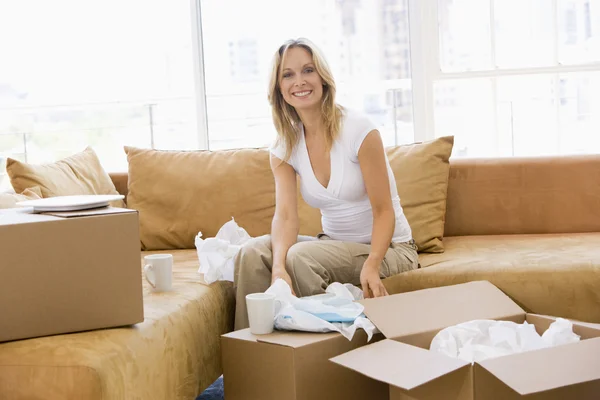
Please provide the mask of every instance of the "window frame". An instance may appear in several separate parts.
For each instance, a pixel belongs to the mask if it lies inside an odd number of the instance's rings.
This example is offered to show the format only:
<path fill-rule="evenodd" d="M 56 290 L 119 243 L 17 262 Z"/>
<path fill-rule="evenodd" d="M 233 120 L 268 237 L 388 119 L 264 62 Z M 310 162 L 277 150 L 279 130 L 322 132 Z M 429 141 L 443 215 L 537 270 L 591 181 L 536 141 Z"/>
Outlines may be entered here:
<path fill-rule="evenodd" d="M 542 67 L 510 68 L 499 68 L 496 64 L 496 33 L 493 28 L 495 24 L 494 0 L 487 0 L 490 4 L 490 45 L 492 69 L 460 72 L 443 72 L 439 56 L 440 51 L 438 13 L 438 0 L 409 0 L 410 45 L 413 80 L 413 104 L 415 141 L 432 140 L 436 138 L 435 122 L 434 83 L 446 80 L 481 78 L 490 78 L 492 82 L 494 140 L 499 141 L 500 137 L 498 118 L 498 98 L 497 83 L 499 78 L 513 76 L 551 74 L 556 76 L 566 73 L 589 72 L 600 72 L 600 62 L 593 62 L 564 65 L 560 63 L 559 57 L 558 18 L 558 0 L 552 0 L 554 32 L 553 38 L 554 44 L 554 65 Z M 559 81 L 555 79 L 557 87 L 554 91 L 554 103 L 556 107 L 556 116 L 558 126 L 560 115 Z"/>
<path fill-rule="evenodd" d="M 554 65 L 543 67 L 509 68 L 500 68 L 496 66 L 496 34 L 493 28 L 490 32 L 490 47 L 493 69 L 459 72 L 444 72 L 441 67 L 437 0 L 408 0 L 410 57 L 411 69 L 414 135 L 414 141 L 418 142 L 436 139 L 434 84 L 439 81 L 478 78 L 490 78 L 492 82 L 492 92 L 494 108 L 494 137 L 496 141 L 501 140 L 498 123 L 498 98 L 497 83 L 499 78 L 513 76 L 548 74 L 558 75 L 563 73 L 600 72 L 600 62 L 563 65 L 559 63 L 558 12 L 558 0 L 552 0 L 554 32 Z M 198 141 L 199 149 L 209 149 L 208 115 L 207 114 L 203 52 L 202 51 L 201 0 L 190 0 L 192 9 L 192 22 L 195 68 L 195 78 L 197 101 Z M 487 0 L 490 4 L 490 26 L 493 27 L 495 19 L 494 0 Z M 559 90 L 555 90 L 556 118 L 559 119 Z"/>

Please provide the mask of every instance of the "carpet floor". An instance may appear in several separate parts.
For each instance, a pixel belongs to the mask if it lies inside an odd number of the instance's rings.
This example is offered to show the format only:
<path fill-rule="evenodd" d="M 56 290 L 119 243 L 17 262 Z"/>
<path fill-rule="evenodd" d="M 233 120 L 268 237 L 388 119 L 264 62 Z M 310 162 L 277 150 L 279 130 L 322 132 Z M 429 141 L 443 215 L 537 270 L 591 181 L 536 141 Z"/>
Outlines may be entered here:
<path fill-rule="evenodd" d="M 208 388 L 195 400 L 224 400 L 223 376 L 221 376 Z"/>

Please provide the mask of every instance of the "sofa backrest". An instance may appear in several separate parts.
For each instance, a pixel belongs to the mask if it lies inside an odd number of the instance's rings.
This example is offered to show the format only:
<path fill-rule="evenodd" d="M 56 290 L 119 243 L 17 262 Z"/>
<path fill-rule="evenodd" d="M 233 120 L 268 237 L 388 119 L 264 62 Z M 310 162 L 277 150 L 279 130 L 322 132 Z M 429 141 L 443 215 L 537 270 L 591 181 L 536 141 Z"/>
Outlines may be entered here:
<path fill-rule="evenodd" d="M 115 186 L 117 191 L 121 194 L 127 197 L 128 191 L 128 173 L 126 172 L 113 172 L 108 174 L 112 180 Z M 126 202 L 126 197 L 125 200 Z"/>
<path fill-rule="evenodd" d="M 445 236 L 507 234 L 526 234 L 600 232 L 600 154 L 587 156 L 569 156 L 534 158 L 456 159 L 451 159 L 447 199 L 447 208 L 445 226 Z"/>
<path fill-rule="evenodd" d="M 150 250 L 193 248 L 195 239 L 200 231 L 204 237 L 214 237 L 221 227 L 232 218 L 253 237 L 269 234 L 275 208 L 275 184 L 269 164 L 269 152 L 267 148 L 211 151 L 166 151 L 126 147 L 128 162 L 128 173 L 112 174 L 112 179 L 119 192 L 126 195 L 127 206 L 140 212 L 140 236 L 143 249 Z M 421 252 L 441 252 L 449 168 L 449 159 L 452 151 L 453 137 L 441 137 L 431 141 L 387 148 L 390 165 L 396 176 L 396 182 L 406 217 L 411 225 L 414 239 Z M 313 236 L 322 231 L 320 211 L 307 205 L 298 193 L 298 211 L 300 234 Z"/>
<path fill-rule="evenodd" d="M 600 232 L 600 155 L 533 158 L 455 159 L 451 159 L 447 197 L 447 205 L 444 236 L 508 234 L 572 233 L 579 232 Z M 301 202 L 300 216 L 302 225 L 320 225 L 318 210 L 312 209 Z M 128 188 L 128 173 L 110 173 L 118 192 L 127 196 Z"/>

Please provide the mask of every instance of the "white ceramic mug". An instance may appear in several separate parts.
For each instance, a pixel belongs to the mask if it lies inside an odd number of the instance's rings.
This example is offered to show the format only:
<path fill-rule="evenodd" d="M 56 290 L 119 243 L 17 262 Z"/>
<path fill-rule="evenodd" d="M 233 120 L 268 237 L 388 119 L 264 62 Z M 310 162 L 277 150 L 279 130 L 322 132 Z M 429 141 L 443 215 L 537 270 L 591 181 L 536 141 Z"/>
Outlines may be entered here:
<path fill-rule="evenodd" d="M 259 293 L 254 293 L 246 295 L 246 302 L 251 333 L 257 335 L 273 333 L 275 310 L 275 294 Z"/>
<path fill-rule="evenodd" d="M 146 279 L 154 289 L 154 291 L 160 292 L 161 291 L 169 291 L 172 287 L 172 276 L 173 256 L 170 254 L 152 254 L 144 257 L 144 274 Z"/>

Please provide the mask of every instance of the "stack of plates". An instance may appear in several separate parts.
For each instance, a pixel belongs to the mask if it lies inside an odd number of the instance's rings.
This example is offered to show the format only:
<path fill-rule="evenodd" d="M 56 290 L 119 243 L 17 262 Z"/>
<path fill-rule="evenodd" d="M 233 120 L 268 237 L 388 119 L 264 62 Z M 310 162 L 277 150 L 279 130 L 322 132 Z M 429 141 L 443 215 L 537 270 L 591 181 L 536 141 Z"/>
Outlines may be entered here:
<path fill-rule="evenodd" d="M 124 195 L 75 195 L 71 196 L 61 196 L 18 202 L 17 205 L 24 207 L 32 207 L 34 212 L 49 212 L 74 211 L 105 207 L 109 206 L 109 202 L 124 199 Z"/>

